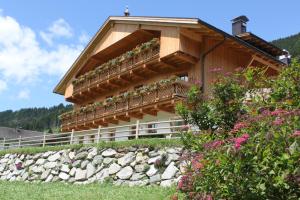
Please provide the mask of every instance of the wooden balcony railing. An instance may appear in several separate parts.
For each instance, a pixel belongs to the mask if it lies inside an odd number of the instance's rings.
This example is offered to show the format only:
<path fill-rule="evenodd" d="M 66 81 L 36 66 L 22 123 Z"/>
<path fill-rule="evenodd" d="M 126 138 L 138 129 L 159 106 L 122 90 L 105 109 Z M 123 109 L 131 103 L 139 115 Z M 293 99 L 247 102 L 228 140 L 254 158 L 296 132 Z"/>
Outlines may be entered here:
<path fill-rule="evenodd" d="M 75 130 L 82 126 L 86 127 L 90 124 L 97 125 L 101 125 L 105 119 L 113 118 L 116 116 L 127 116 L 128 118 L 128 113 L 138 112 L 142 109 L 153 109 L 160 110 L 161 107 L 164 112 L 168 108 L 174 108 L 174 102 L 181 99 L 185 98 L 187 94 L 189 87 L 189 83 L 181 81 L 177 81 L 163 86 L 160 86 L 153 90 L 142 94 L 131 96 L 125 99 L 121 99 L 115 102 L 104 105 L 99 106 L 92 110 L 87 111 L 83 112 L 77 112 L 72 115 L 68 115 L 61 118 L 61 127 L 63 131 L 75 129 Z"/>
<path fill-rule="evenodd" d="M 128 71 L 128 72 L 138 65 L 141 66 L 154 58 L 159 57 L 159 50 L 160 48 L 159 41 L 150 41 L 149 47 L 144 48 L 139 47 L 116 58 L 106 63 L 105 67 L 101 66 L 92 71 L 89 72 L 83 76 L 78 78 L 74 84 L 73 82 L 73 96 L 83 93 L 96 87 L 103 82 L 104 82 L 125 72 Z M 133 54 L 130 56 L 125 56 L 129 54 Z"/>

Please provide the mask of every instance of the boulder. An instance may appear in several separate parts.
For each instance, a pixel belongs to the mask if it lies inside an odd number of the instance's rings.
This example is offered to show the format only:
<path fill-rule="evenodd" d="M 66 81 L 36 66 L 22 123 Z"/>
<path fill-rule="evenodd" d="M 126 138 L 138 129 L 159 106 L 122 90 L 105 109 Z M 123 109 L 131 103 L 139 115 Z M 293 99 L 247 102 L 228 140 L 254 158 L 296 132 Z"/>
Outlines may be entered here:
<path fill-rule="evenodd" d="M 160 186 L 165 187 L 172 187 L 170 186 L 174 185 L 175 181 L 173 180 L 163 180 L 165 181 L 161 181 Z"/>
<path fill-rule="evenodd" d="M 86 169 L 87 173 L 86 177 L 87 175 L 87 178 L 89 178 L 93 176 L 96 170 L 96 168 L 92 165 L 94 164 L 88 163 Z"/>
<path fill-rule="evenodd" d="M 130 152 L 128 153 L 122 157 L 118 159 L 118 164 L 122 166 L 125 166 L 132 162 L 135 158 L 135 154 L 132 152 Z"/>
<path fill-rule="evenodd" d="M 148 166 L 147 164 L 138 164 L 140 165 L 136 165 L 134 166 L 135 170 L 137 173 L 144 172 L 144 171 L 147 165 Z"/>
<path fill-rule="evenodd" d="M 127 180 L 128 179 L 132 176 L 133 172 L 133 171 L 132 167 L 128 166 L 122 169 L 117 173 L 117 177 L 118 177 L 123 180 Z"/>
<path fill-rule="evenodd" d="M 79 153 L 75 156 L 75 158 L 73 159 L 78 160 L 83 160 L 88 156 L 88 152 L 84 151 Z"/>
<path fill-rule="evenodd" d="M 112 157 L 116 155 L 118 153 L 113 149 L 110 148 L 102 152 L 102 156 L 107 157 Z"/>
<path fill-rule="evenodd" d="M 72 166 L 77 168 L 81 166 L 81 162 L 83 162 L 81 160 L 77 160 L 73 162 L 72 165 Z"/>
<path fill-rule="evenodd" d="M 103 160 L 103 157 L 100 155 L 96 155 L 93 159 L 92 163 L 95 165 L 99 165 L 102 164 Z"/>
<path fill-rule="evenodd" d="M 109 171 L 110 176 L 112 174 L 118 173 L 116 172 L 120 171 L 121 167 L 121 166 L 115 163 L 114 163 L 110 165 L 108 169 Z"/>
<path fill-rule="evenodd" d="M 54 176 L 51 174 L 50 174 L 45 181 L 47 184 L 47 182 L 51 182 L 52 181 Z"/>
<path fill-rule="evenodd" d="M 47 161 L 45 159 L 41 158 L 37 160 L 35 164 L 38 165 L 42 165 Z"/>
<path fill-rule="evenodd" d="M 47 178 L 50 174 L 51 171 L 52 170 L 48 169 L 44 171 L 41 175 L 40 179 L 42 180 L 46 180 Z"/>
<path fill-rule="evenodd" d="M 116 159 L 112 158 L 104 158 L 103 160 L 103 164 L 106 165 L 107 165 L 114 161 Z"/>
<path fill-rule="evenodd" d="M 138 154 L 137 152 L 136 158 L 135 162 L 136 160 L 136 163 L 144 163 L 150 158 L 147 156 L 143 156 L 143 153 L 139 152 Z"/>
<path fill-rule="evenodd" d="M 62 165 L 60 170 L 63 172 L 68 173 L 70 172 L 70 169 L 68 165 L 64 164 Z"/>
<path fill-rule="evenodd" d="M 141 180 L 141 179 L 145 177 L 145 174 L 141 173 L 135 173 L 131 176 L 130 180 L 135 181 Z"/>
<path fill-rule="evenodd" d="M 150 177 L 150 181 L 149 179 L 150 184 L 155 183 L 161 181 L 161 175 L 160 174 L 156 174 L 156 175 Z"/>
<path fill-rule="evenodd" d="M 150 177 L 154 175 L 158 172 L 158 168 L 157 170 L 154 165 L 151 165 L 149 169 L 146 173 L 146 175 Z"/>
<path fill-rule="evenodd" d="M 86 180 L 86 170 L 83 170 L 78 168 L 77 170 L 76 168 L 75 179 L 77 181 L 81 181 Z"/>
<path fill-rule="evenodd" d="M 109 169 L 108 168 L 104 168 L 106 169 L 102 169 L 99 173 L 96 174 L 96 179 L 100 181 L 101 182 L 102 182 L 106 179 L 105 178 L 109 177 Z"/>
<path fill-rule="evenodd" d="M 44 170 L 45 169 L 41 166 L 33 166 L 32 168 L 32 172 L 37 173 L 42 173 Z"/>
<path fill-rule="evenodd" d="M 58 152 L 48 157 L 48 161 L 52 162 L 57 161 L 60 157 L 60 153 Z"/>
<path fill-rule="evenodd" d="M 86 169 L 87 166 L 89 162 L 88 160 L 83 160 L 85 161 L 82 161 L 81 165 L 81 169 Z"/>
<path fill-rule="evenodd" d="M 75 152 L 72 151 L 71 153 L 70 151 L 68 155 L 71 160 L 73 160 L 75 157 Z"/>
<path fill-rule="evenodd" d="M 154 157 L 149 159 L 148 162 L 148 164 L 152 164 L 156 162 L 156 160 L 162 159 L 161 158 L 160 154 L 159 156 Z"/>
<path fill-rule="evenodd" d="M 93 147 L 89 152 L 87 158 L 88 159 L 90 160 L 94 158 L 97 154 L 97 148 Z"/>
<path fill-rule="evenodd" d="M 70 177 L 70 175 L 66 173 L 62 172 L 59 174 L 59 178 L 63 180 L 68 180 Z"/>
<path fill-rule="evenodd" d="M 57 164 L 57 162 L 46 162 L 48 163 L 44 164 L 44 168 L 49 169 L 55 168 Z"/>
<path fill-rule="evenodd" d="M 76 172 L 76 168 L 74 166 L 70 171 L 70 173 L 69 171 L 70 176 L 74 176 Z"/>
<path fill-rule="evenodd" d="M 176 167 L 174 162 L 171 162 L 165 170 L 162 175 L 162 179 L 164 180 L 173 178 L 178 170 L 178 168 Z"/>
<path fill-rule="evenodd" d="M 30 159 L 31 160 L 26 160 L 24 164 L 25 167 L 31 166 L 34 162 L 34 160 Z"/>

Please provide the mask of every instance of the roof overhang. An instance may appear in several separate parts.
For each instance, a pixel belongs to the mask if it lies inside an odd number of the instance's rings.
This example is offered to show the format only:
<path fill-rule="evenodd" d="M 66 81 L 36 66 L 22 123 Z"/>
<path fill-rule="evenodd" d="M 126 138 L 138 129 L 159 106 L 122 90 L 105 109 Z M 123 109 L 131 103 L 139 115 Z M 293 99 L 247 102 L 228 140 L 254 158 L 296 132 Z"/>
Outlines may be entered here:
<path fill-rule="evenodd" d="M 87 58 L 91 52 L 91 51 L 96 44 L 95 43 L 96 40 L 103 37 L 114 23 L 123 23 L 145 25 L 153 25 L 172 26 L 188 28 L 199 28 L 204 27 L 209 29 L 227 38 L 232 40 L 265 56 L 277 62 L 281 65 L 286 65 L 274 57 L 258 48 L 239 38 L 231 35 L 203 21 L 197 18 L 178 18 L 164 17 L 160 17 L 126 16 L 128 17 L 122 16 L 110 16 L 104 23 L 90 41 L 60 81 L 55 88 L 53 92 L 59 94 L 64 95 L 67 84 L 71 79 L 74 73 L 78 71 L 81 66 L 79 65 L 80 61 Z"/>

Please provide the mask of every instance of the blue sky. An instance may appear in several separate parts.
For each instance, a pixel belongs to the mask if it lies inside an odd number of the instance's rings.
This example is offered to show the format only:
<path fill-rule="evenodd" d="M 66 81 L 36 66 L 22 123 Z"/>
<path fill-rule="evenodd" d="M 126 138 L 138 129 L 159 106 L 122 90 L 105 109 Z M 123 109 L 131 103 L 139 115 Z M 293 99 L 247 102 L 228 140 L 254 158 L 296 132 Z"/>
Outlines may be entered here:
<path fill-rule="evenodd" d="M 127 4 L 132 15 L 146 16 L 191 17 L 197 17 L 227 32 L 231 32 L 231 19 L 242 14 L 247 15 L 250 20 L 248 24 L 248 30 L 268 40 L 276 39 L 300 32 L 300 15 L 299 11 L 300 1 L 296 0 L 274 1 L 269 0 L 264 1 L 260 0 L 244 1 L 231 0 L 226 1 L 218 0 L 203 1 L 199 0 L 172 1 L 168 0 L 113 0 L 109 1 L 97 0 L 28 0 L 24 1 L 16 0 L 0 0 L 0 111 L 10 109 L 15 110 L 20 108 L 50 106 L 64 102 L 63 97 L 52 93 L 54 87 L 65 72 L 70 66 L 80 52 L 106 19 L 109 15 L 122 15 Z"/>

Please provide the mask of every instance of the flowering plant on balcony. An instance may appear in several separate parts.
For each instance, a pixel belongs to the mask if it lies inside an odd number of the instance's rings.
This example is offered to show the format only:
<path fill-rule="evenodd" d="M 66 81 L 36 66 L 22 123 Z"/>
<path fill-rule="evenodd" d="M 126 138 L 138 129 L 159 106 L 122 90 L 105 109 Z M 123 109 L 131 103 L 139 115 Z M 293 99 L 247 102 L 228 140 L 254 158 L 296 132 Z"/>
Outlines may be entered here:
<path fill-rule="evenodd" d="M 108 61 L 109 62 L 104 63 L 101 65 L 83 75 L 80 76 L 72 81 L 73 86 L 77 86 L 83 83 L 87 80 L 94 78 L 97 74 L 101 74 L 103 71 L 108 70 L 112 67 L 120 65 L 121 63 L 127 61 L 125 60 L 132 61 L 130 60 L 146 50 L 153 48 L 158 47 L 160 43 L 158 38 L 153 38 L 153 39 L 140 45 L 138 45 L 133 49 L 129 51 L 128 51 L 121 55 L 115 58 Z"/>
<path fill-rule="evenodd" d="M 94 111 L 98 108 L 105 106 L 109 106 L 114 104 L 118 102 L 123 102 L 131 98 L 132 97 L 141 97 L 148 94 L 153 91 L 157 90 L 158 88 L 173 84 L 179 81 L 180 80 L 177 76 L 173 76 L 168 79 L 164 79 L 159 81 L 142 87 L 133 91 L 129 91 L 125 92 L 122 94 L 108 98 L 105 101 L 101 102 L 97 102 L 82 107 L 76 111 L 73 111 L 60 115 L 60 119 L 64 119 L 64 118 L 73 116 L 76 114 L 80 114 Z"/>

